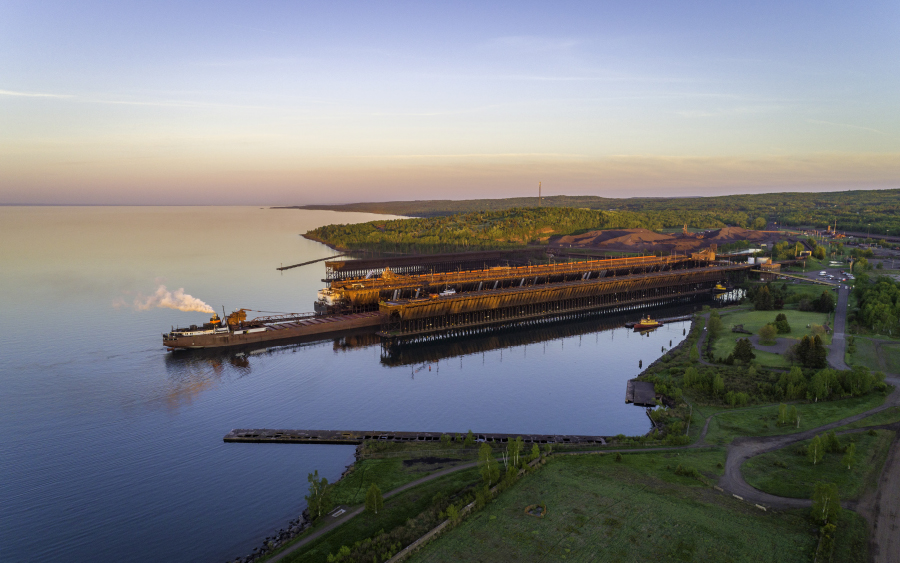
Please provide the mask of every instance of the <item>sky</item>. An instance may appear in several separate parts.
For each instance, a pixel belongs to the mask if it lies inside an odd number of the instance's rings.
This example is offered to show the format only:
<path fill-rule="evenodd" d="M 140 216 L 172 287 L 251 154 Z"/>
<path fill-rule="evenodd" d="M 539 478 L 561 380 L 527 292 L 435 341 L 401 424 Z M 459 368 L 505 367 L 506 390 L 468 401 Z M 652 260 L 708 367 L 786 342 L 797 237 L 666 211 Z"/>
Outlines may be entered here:
<path fill-rule="evenodd" d="M 0 204 L 301 204 L 536 195 L 539 181 L 545 195 L 670 196 L 900 187 L 900 2 L 875 0 L 864 2 L 689 2 L 341 2 L 259 1 L 174 2 L 0 1 Z"/>

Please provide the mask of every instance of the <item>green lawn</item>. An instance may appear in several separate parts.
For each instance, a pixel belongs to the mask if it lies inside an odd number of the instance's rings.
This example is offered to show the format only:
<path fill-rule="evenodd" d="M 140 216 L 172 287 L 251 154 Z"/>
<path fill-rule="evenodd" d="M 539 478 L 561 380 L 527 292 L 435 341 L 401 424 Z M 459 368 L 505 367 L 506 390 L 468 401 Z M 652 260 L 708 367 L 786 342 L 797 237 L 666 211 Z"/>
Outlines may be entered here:
<path fill-rule="evenodd" d="M 852 365 L 864 366 L 874 371 L 881 371 L 891 373 L 900 373 L 900 341 L 888 338 L 874 338 L 855 336 L 855 343 L 856 351 L 848 356 Z"/>
<path fill-rule="evenodd" d="M 441 492 L 451 497 L 459 491 L 480 482 L 480 475 L 477 467 L 453 473 L 423 484 L 385 500 L 383 510 L 377 515 L 364 512 L 285 558 L 284 561 L 300 563 L 326 562 L 329 554 L 335 553 L 344 545 L 351 546 L 356 542 L 375 535 L 381 530 L 389 531 L 424 511 L 431 505 L 435 495 Z"/>
<path fill-rule="evenodd" d="M 779 313 L 785 314 L 791 327 L 791 333 L 777 336 L 798 340 L 807 335 L 812 336 L 812 332 L 806 325 L 815 324 L 820 325 L 829 321 L 829 315 L 823 313 L 805 312 L 787 308 L 779 311 L 759 311 L 743 309 L 721 314 L 724 327 L 723 331 L 713 344 L 713 353 L 715 357 L 727 357 L 734 348 L 737 339 L 749 337 L 749 335 L 730 332 L 733 326 L 741 324 L 747 330 L 755 334 L 766 324 L 773 322 Z M 757 347 L 755 351 L 757 364 L 769 367 L 790 367 L 782 355 L 765 351 L 766 347 Z M 822 334 L 823 344 L 829 345 L 832 337 L 828 334 Z"/>
<path fill-rule="evenodd" d="M 863 494 L 868 485 L 874 484 L 881 472 L 895 432 L 877 429 L 872 437 L 865 431 L 838 437 L 843 445 L 856 442 L 856 464 L 849 470 L 841 463 L 844 453 L 826 453 L 822 461 L 815 465 L 806 458 L 806 448 L 809 440 L 751 458 L 742 466 L 742 473 L 746 481 L 755 488 L 780 496 L 796 498 L 810 498 L 817 481 L 837 483 L 842 500 L 856 500 Z"/>
<path fill-rule="evenodd" d="M 770 405 L 733 411 L 717 415 L 711 419 L 706 439 L 708 444 L 727 445 L 737 436 L 762 436 L 788 434 L 807 430 L 857 414 L 878 406 L 884 402 L 885 397 L 877 393 L 871 393 L 866 396 L 840 400 L 814 403 L 802 403 L 796 405 L 800 416 L 800 426 L 777 426 L 778 405 Z"/>
<path fill-rule="evenodd" d="M 627 454 L 619 464 L 612 455 L 556 456 L 547 465 L 500 495 L 494 502 L 430 544 L 410 559 L 417 562 L 466 561 L 486 562 L 525 561 L 808 561 L 816 545 L 816 530 L 803 511 L 780 513 L 765 512 L 719 492 L 691 477 L 675 475 L 677 465 L 696 469 L 713 480 L 723 471 L 716 465 L 725 461 L 723 450 L 706 452 Z M 538 503 L 546 504 L 547 514 L 543 519 L 524 514 L 526 506 Z"/>

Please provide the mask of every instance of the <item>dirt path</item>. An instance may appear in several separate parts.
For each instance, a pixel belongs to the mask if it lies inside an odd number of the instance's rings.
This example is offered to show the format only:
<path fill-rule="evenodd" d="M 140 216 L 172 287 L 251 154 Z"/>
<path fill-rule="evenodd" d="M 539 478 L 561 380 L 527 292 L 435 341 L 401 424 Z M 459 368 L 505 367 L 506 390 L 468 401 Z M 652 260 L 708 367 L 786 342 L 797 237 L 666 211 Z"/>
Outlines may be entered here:
<path fill-rule="evenodd" d="M 873 345 L 875 349 L 876 353 L 876 359 L 878 363 L 879 368 L 884 372 L 888 371 L 886 362 L 882 348 L 882 342 L 872 339 Z"/>
<path fill-rule="evenodd" d="M 283 551 L 266 560 L 267 563 L 273 563 L 281 560 L 293 553 L 305 545 L 338 527 L 363 512 L 366 507 L 360 506 L 343 514 L 325 526 L 304 537 Z M 387 499 L 411 488 L 421 484 L 444 476 L 451 473 L 478 466 L 476 461 L 448 468 L 431 474 L 406 484 L 383 494 L 383 498 Z"/>
<path fill-rule="evenodd" d="M 871 530 L 869 542 L 870 559 L 876 563 L 900 563 L 900 431 L 895 436 L 890 452 L 875 490 L 863 497 L 856 510 L 870 523 Z"/>

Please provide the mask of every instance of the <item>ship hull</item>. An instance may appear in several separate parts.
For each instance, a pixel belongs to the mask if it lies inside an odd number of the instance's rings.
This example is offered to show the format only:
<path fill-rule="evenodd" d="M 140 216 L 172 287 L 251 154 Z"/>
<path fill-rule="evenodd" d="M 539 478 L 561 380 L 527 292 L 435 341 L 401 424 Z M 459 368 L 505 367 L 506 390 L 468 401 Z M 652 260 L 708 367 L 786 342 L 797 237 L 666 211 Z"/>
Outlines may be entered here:
<path fill-rule="evenodd" d="M 213 334 L 187 335 L 183 336 L 175 334 L 174 338 L 163 338 L 163 345 L 172 349 L 202 349 L 231 347 L 293 339 L 342 331 L 377 327 L 381 325 L 382 315 L 378 312 L 364 313 L 318 318 L 300 326 L 281 327 L 277 328 L 269 327 L 244 329 Z"/>

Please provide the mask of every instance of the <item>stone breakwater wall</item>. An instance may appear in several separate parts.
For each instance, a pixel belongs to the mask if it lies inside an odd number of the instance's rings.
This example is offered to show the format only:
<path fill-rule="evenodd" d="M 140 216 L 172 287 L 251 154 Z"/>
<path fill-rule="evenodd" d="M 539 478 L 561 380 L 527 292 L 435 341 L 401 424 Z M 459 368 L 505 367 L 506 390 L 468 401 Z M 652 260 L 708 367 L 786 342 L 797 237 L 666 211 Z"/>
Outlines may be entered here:
<path fill-rule="evenodd" d="M 304 509 L 300 516 L 288 522 L 287 526 L 278 530 L 264 539 L 259 547 L 254 548 L 252 552 L 245 556 L 231 559 L 226 563 L 252 563 L 270 555 L 277 550 L 285 545 L 308 529 L 312 524 L 308 511 Z M 355 451 L 353 463 L 345 467 L 341 475 L 332 485 L 337 483 L 353 470 L 356 461 L 360 459 L 362 445 L 358 445 Z"/>

